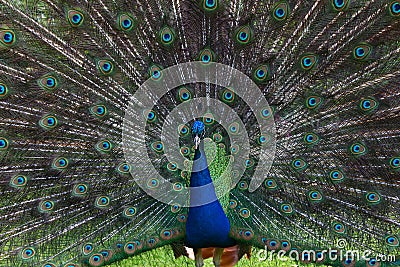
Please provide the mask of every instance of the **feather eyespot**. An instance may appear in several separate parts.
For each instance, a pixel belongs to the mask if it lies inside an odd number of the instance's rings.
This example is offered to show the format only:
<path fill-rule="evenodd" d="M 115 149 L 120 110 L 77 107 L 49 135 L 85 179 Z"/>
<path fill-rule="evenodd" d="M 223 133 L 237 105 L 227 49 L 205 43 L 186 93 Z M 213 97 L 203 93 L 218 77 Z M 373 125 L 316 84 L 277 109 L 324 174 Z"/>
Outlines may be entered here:
<path fill-rule="evenodd" d="M 137 210 L 135 207 L 126 207 L 123 211 L 123 216 L 126 218 L 132 218 L 135 214 L 136 216 Z"/>
<path fill-rule="evenodd" d="M 125 13 L 118 16 L 118 25 L 120 29 L 121 30 L 127 32 L 131 31 L 135 26 L 136 24 L 136 20 L 130 15 Z"/>
<path fill-rule="evenodd" d="M 281 212 L 287 215 L 289 215 L 293 213 L 294 211 L 292 205 L 288 204 L 281 204 L 280 208 Z"/>
<path fill-rule="evenodd" d="M 238 134 L 240 132 L 240 128 L 239 123 L 235 122 L 231 123 L 233 124 L 230 124 L 228 128 L 230 133 L 234 134 Z"/>
<path fill-rule="evenodd" d="M 173 30 L 167 26 L 163 27 L 159 33 L 160 39 L 161 39 L 161 43 L 165 46 L 169 46 L 174 42 L 175 38 L 175 34 Z"/>
<path fill-rule="evenodd" d="M 335 222 L 332 224 L 333 230 L 334 232 L 340 234 L 345 234 L 346 232 L 346 227 L 344 226 L 345 225 L 339 222 Z"/>
<path fill-rule="evenodd" d="M 216 133 L 214 134 L 213 135 L 213 141 L 217 143 L 219 143 L 223 141 L 223 137 L 222 136 L 220 133 Z"/>
<path fill-rule="evenodd" d="M 288 16 L 290 11 L 288 3 L 285 1 L 278 1 L 274 6 L 272 10 L 272 15 L 275 20 L 280 21 L 286 20 Z"/>
<path fill-rule="evenodd" d="M 268 65 L 264 64 L 259 66 L 254 70 L 253 77 L 256 82 L 261 83 L 265 83 L 270 77 L 270 69 Z"/>
<path fill-rule="evenodd" d="M 81 26 L 84 20 L 84 16 L 82 12 L 78 11 L 79 10 L 72 9 L 67 12 L 67 19 L 71 26 L 73 27 L 77 27 Z"/>
<path fill-rule="evenodd" d="M 15 188 L 21 188 L 26 186 L 28 180 L 26 176 L 22 175 L 16 175 L 11 178 L 10 185 L 11 186 Z"/>
<path fill-rule="evenodd" d="M 172 172 L 174 172 L 178 170 L 178 168 L 177 163 L 173 162 L 169 162 L 167 165 L 167 169 Z"/>
<path fill-rule="evenodd" d="M 248 169 L 252 168 L 254 166 L 255 162 L 253 159 L 249 159 L 245 160 L 245 167 Z"/>
<path fill-rule="evenodd" d="M 111 61 L 106 59 L 102 59 L 97 61 L 97 68 L 100 73 L 106 76 L 113 74 L 114 70 L 114 65 Z"/>
<path fill-rule="evenodd" d="M 185 214 L 181 214 L 177 216 L 177 220 L 182 223 L 185 223 L 187 220 L 187 216 Z"/>
<path fill-rule="evenodd" d="M 348 8 L 350 1 L 351 0 L 332 0 L 331 3 L 334 10 L 338 12 L 346 10 Z"/>
<path fill-rule="evenodd" d="M 150 78 L 155 81 L 158 80 L 160 80 L 162 76 L 162 72 L 163 68 L 161 66 L 154 64 L 152 65 L 151 65 L 148 71 Z"/>
<path fill-rule="evenodd" d="M 0 152 L 3 151 L 7 150 L 9 146 L 9 142 L 8 139 L 7 139 L 4 137 L 0 137 Z"/>
<path fill-rule="evenodd" d="M 237 201 L 236 200 L 232 200 L 232 198 L 229 202 L 229 208 L 231 209 L 235 209 L 237 206 Z"/>
<path fill-rule="evenodd" d="M 173 213 L 177 213 L 181 210 L 181 206 L 178 204 L 172 204 L 170 208 L 171 212 Z"/>
<path fill-rule="evenodd" d="M 46 263 L 42 266 L 45 267 L 55 267 L 57 266 L 53 263 Z"/>
<path fill-rule="evenodd" d="M 164 147 L 163 142 L 159 141 L 156 141 L 151 144 L 151 149 L 154 151 L 158 153 L 162 153 L 164 151 Z"/>
<path fill-rule="evenodd" d="M 378 261 L 376 260 L 378 259 L 373 258 L 371 259 L 370 259 L 366 262 L 366 266 L 369 267 L 377 267 L 381 266 L 380 262 Z"/>
<path fill-rule="evenodd" d="M 355 155 L 353 156 L 358 156 L 365 155 L 367 152 L 367 148 L 361 143 L 357 142 L 355 143 L 350 146 L 350 150 L 351 154 Z"/>
<path fill-rule="evenodd" d="M 239 213 L 241 217 L 245 218 L 249 218 L 251 215 L 250 209 L 249 211 L 247 208 L 243 208 L 241 209 L 240 209 Z"/>
<path fill-rule="evenodd" d="M 290 241 L 286 240 L 282 240 L 281 243 L 281 249 L 284 251 L 289 251 L 291 249 L 291 245 Z"/>
<path fill-rule="evenodd" d="M 47 115 L 45 116 L 39 120 L 39 125 L 43 128 L 47 130 L 55 128 L 57 126 L 58 122 L 57 118 L 53 115 Z"/>
<path fill-rule="evenodd" d="M 235 92 L 234 94 L 233 90 L 229 89 L 225 89 L 222 93 L 222 98 L 223 102 L 227 103 L 231 103 L 234 102 L 235 98 Z"/>
<path fill-rule="evenodd" d="M 37 80 L 38 85 L 43 89 L 50 92 L 55 90 L 59 85 L 58 83 L 58 79 L 53 75 L 52 74 L 48 74 L 48 75 L 43 76 Z"/>
<path fill-rule="evenodd" d="M 69 162 L 67 158 L 63 157 L 59 157 L 55 159 L 54 158 L 52 165 L 53 168 L 55 169 L 62 170 L 67 168 L 69 164 Z"/>
<path fill-rule="evenodd" d="M 201 6 L 203 10 L 207 13 L 213 13 L 219 9 L 220 4 L 219 1 L 221 0 L 204 0 L 200 1 L 202 2 Z"/>
<path fill-rule="evenodd" d="M 308 193 L 308 197 L 311 202 L 321 202 L 323 199 L 323 195 L 317 190 L 313 190 L 309 192 Z"/>
<path fill-rule="evenodd" d="M 103 255 L 99 254 L 93 254 L 89 259 L 89 264 L 92 266 L 100 266 L 104 263 L 104 259 Z"/>
<path fill-rule="evenodd" d="M 110 202 L 110 198 L 107 196 L 100 196 L 96 198 L 95 202 L 95 206 L 99 208 L 105 208 L 109 206 L 111 201 Z"/>
<path fill-rule="evenodd" d="M 332 182 L 334 183 L 338 183 L 343 181 L 345 177 L 342 171 L 337 169 L 332 171 L 331 171 L 329 175 Z"/>
<path fill-rule="evenodd" d="M 307 166 L 307 164 L 304 160 L 299 158 L 300 159 L 295 159 L 292 161 L 292 165 L 293 169 L 297 170 L 295 171 L 300 171 L 304 170 Z"/>
<path fill-rule="evenodd" d="M 245 26 L 239 27 L 236 31 L 235 38 L 236 42 L 240 45 L 247 45 L 253 38 L 253 32 L 252 28 L 248 25 L 243 25 Z"/>
<path fill-rule="evenodd" d="M 122 174 L 127 174 L 129 173 L 131 169 L 131 165 L 127 163 L 120 163 L 117 167 L 117 171 Z"/>
<path fill-rule="evenodd" d="M 80 197 L 85 196 L 88 192 L 88 186 L 85 184 L 78 184 L 74 185 L 72 192 L 72 195 L 75 196 Z"/>
<path fill-rule="evenodd" d="M 103 118 L 108 113 L 107 108 L 106 106 L 102 104 L 98 104 L 98 105 L 91 106 L 89 110 L 91 114 L 98 118 Z"/>
<path fill-rule="evenodd" d="M 300 61 L 302 69 L 306 70 L 310 70 L 314 68 L 317 64 L 318 60 L 316 55 L 312 54 L 307 54 L 302 57 Z"/>
<path fill-rule="evenodd" d="M 318 143 L 319 141 L 319 136 L 314 133 L 306 133 L 304 137 L 304 141 L 306 145 L 313 145 Z"/>
<path fill-rule="evenodd" d="M 238 188 L 241 190 L 247 190 L 248 188 L 248 183 L 245 181 L 240 181 L 238 184 Z"/>
<path fill-rule="evenodd" d="M 264 185 L 268 190 L 272 190 L 277 188 L 278 186 L 275 180 L 276 179 L 269 178 L 264 181 Z"/>
<path fill-rule="evenodd" d="M 190 132 L 189 127 L 186 125 L 179 125 L 178 128 L 178 132 L 181 137 L 183 137 L 188 136 L 188 135 Z"/>
<path fill-rule="evenodd" d="M 0 99 L 2 99 L 6 98 L 9 93 L 9 91 L 8 86 L 4 83 L 0 81 Z"/>
<path fill-rule="evenodd" d="M 191 99 L 192 98 L 192 94 L 191 93 L 187 88 L 183 87 L 184 88 L 180 88 L 178 92 L 178 96 L 180 101 L 183 102 L 184 102 Z"/>
<path fill-rule="evenodd" d="M 203 123 L 206 125 L 212 125 L 214 122 L 214 118 L 213 114 L 209 113 L 206 113 L 203 117 Z"/>
<path fill-rule="evenodd" d="M 357 60 L 363 60 L 365 59 L 371 54 L 372 50 L 372 46 L 365 43 L 362 43 L 358 45 L 353 49 L 353 57 Z"/>
<path fill-rule="evenodd" d="M 269 239 L 265 241 L 265 243 L 268 249 L 271 250 L 278 250 L 280 248 L 281 244 L 278 240 L 273 239 Z"/>
<path fill-rule="evenodd" d="M 365 196 L 367 201 L 368 201 L 369 204 L 379 204 L 381 201 L 381 196 L 376 192 L 368 192 Z"/>
<path fill-rule="evenodd" d="M 389 235 L 391 236 L 387 236 L 385 239 L 386 244 L 391 247 L 398 247 L 399 245 L 399 239 L 398 237 L 394 235 Z"/>
<path fill-rule="evenodd" d="M 368 97 L 361 100 L 359 106 L 362 111 L 367 112 L 371 112 L 377 109 L 378 105 L 378 102 L 374 99 L 372 97 Z"/>
<path fill-rule="evenodd" d="M 400 15 L 400 2 L 398 1 L 392 1 L 389 6 L 389 11 L 391 15 L 395 17 L 399 17 Z"/>
<path fill-rule="evenodd" d="M 129 242 L 125 244 L 124 248 L 124 252 L 129 255 L 131 255 L 135 253 L 137 245 L 136 242 Z"/>
<path fill-rule="evenodd" d="M 53 201 L 49 200 L 44 200 L 39 203 L 39 211 L 43 213 L 50 212 L 54 210 L 55 205 Z"/>
<path fill-rule="evenodd" d="M 158 188 L 160 184 L 159 180 L 155 178 L 152 178 L 148 180 L 147 183 L 147 187 L 150 189 L 154 189 Z"/>
<path fill-rule="evenodd" d="M 36 253 L 35 249 L 32 247 L 27 247 L 23 249 L 22 249 L 20 253 L 21 258 L 24 260 L 28 260 L 34 257 Z"/>
<path fill-rule="evenodd" d="M 173 184 L 173 190 L 178 192 L 183 190 L 183 184 L 179 182 L 177 182 Z"/>
<path fill-rule="evenodd" d="M 96 149 L 97 150 L 101 152 L 106 153 L 110 152 L 113 148 L 113 145 L 109 140 L 105 139 L 106 140 L 102 140 L 97 143 L 95 147 Z"/>
<path fill-rule="evenodd" d="M 306 107 L 311 110 L 318 108 L 321 104 L 322 102 L 322 98 L 317 96 L 311 96 L 306 99 Z"/>
<path fill-rule="evenodd" d="M 400 167 L 400 157 L 394 157 L 390 159 L 389 163 L 391 168 L 395 169 L 399 169 Z"/>
<path fill-rule="evenodd" d="M 151 110 L 145 110 L 144 112 L 143 110 L 143 115 L 146 120 L 147 118 L 147 122 L 152 123 L 156 122 L 157 119 L 157 115 L 155 111 Z"/>
<path fill-rule="evenodd" d="M 213 61 L 214 61 L 215 55 L 213 51 L 211 49 L 207 48 L 203 50 L 202 50 L 199 55 L 198 59 L 204 64 L 207 64 Z"/>
<path fill-rule="evenodd" d="M 94 249 L 94 248 L 93 244 L 89 243 L 87 243 L 83 245 L 81 250 L 82 250 L 83 255 L 87 256 L 88 255 L 92 253 Z"/>
<path fill-rule="evenodd" d="M 11 45 L 15 44 L 16 40 L 15 34 L 13 30 L 7 29 L 0 29 L 0 43 L 2 46 L 7 48 L 13 46 Z"/>

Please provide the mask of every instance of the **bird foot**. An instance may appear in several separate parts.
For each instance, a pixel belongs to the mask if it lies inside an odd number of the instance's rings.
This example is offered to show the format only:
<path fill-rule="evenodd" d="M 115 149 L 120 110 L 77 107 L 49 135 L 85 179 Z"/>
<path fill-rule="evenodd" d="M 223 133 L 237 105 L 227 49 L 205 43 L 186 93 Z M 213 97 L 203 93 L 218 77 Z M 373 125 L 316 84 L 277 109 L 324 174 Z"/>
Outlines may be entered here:
<path fill-rule="evenodd" d="M 213 262 L 215 267 L 220 267 L 221 258 L 223 254 L 224 250 L 224 248 L 215 248 L 213 258 Z"/>
<path fill-rule="evenodd" d="M 196 267 L 201 267 L 205 264 L 204 263 L 202 255 L 202 249 L 194 249 L 195 255 L 195 263 Z"/>

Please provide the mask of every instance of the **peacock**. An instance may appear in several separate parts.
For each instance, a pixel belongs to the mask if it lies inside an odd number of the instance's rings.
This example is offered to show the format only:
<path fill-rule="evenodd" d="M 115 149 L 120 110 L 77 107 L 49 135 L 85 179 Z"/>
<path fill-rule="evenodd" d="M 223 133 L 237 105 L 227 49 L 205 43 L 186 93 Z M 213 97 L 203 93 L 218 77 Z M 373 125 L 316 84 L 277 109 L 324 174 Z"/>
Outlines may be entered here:
<path fill-rule="evenodd" d="M 175 257 L 188 256 L 192 248 L 193 266 L 203 267 L 203 258 L 212 257 L 215 267 L 232 266 L 243 257 L 250 257 L 253 248 L 289 255 L 298 254 L 297 262 L 342 266 L 398 266 L 400 258 L 400 0 L 234 0 L 0 0 L 0 266 L 76 267 L 104 266 L 165 246 L 170 246 Z M 369 251 L 367 257 L 358 257 L 354 252 Z M 227 255 L 235 256 L 228 264 Z"/>

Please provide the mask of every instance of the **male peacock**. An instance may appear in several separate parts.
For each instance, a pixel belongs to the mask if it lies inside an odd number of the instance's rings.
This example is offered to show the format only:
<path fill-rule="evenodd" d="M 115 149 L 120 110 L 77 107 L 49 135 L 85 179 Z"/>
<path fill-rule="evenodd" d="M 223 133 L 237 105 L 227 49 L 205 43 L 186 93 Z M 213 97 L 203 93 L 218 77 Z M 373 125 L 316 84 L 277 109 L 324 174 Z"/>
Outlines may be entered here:
<path fill-rule="evenodd" d="M 214 264 L 219 267 L 223 248 L 236 246 L 238 259 L 249 252 L 252 246 L 278 251 L 315 251 L 316 257 L 310 253 L 302 253 L 301 261 L 343 266 L 383 266 L 398 263 L 400 254 L 400 1 L 392 0 L 351 1 L 347 0 L 286 1 L 268 0 L 133 0 L 0 0 L 0 266 L 80 267 L 85 266 L 102 266 L 166 245 L 172 245 L 176 256 L 185 255 L 184 245 L 194 248 L 197 267 L 202 266 L 202 248 L 215 247 Z M 322 251 L 335 248 L 371 252 L 368 258 L 345 257 L 334 259 Z M 381 262 L 382 255 L 395 255 L 396 260 Z M 184 84 L 169 87 L 178 80 Z"/>

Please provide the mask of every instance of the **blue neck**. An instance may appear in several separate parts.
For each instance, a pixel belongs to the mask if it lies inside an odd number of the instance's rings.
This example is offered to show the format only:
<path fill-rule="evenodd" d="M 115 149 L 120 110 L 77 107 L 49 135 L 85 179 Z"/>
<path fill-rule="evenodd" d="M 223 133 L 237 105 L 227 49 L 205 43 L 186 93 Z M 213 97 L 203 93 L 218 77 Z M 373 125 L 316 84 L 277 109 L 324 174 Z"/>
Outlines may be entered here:
<path fill-rule="evenodd" d="M 195 248 L 218 247 L 227 247 L 235 245 L 235 241 L 228 236 L 230 229 L 230 224 L 215 193 L 215 189 L 207 166 L 207 162 L 204 151 L 201 144 L 199 149 L 196 150 L 194 160 L 190 181 L 191 190 L 190 205 L 187 222 L 186 223 L 186 237 L 185 244 L 190 247 Z"/>

